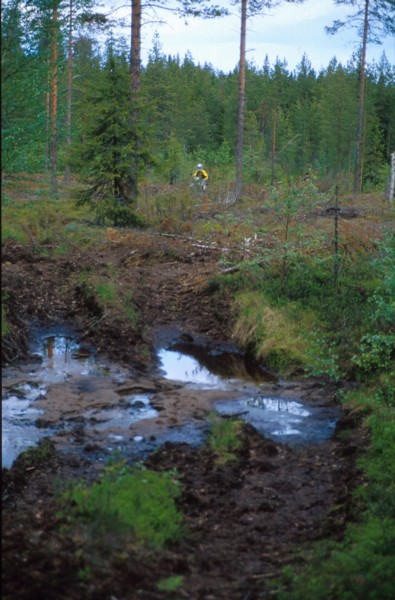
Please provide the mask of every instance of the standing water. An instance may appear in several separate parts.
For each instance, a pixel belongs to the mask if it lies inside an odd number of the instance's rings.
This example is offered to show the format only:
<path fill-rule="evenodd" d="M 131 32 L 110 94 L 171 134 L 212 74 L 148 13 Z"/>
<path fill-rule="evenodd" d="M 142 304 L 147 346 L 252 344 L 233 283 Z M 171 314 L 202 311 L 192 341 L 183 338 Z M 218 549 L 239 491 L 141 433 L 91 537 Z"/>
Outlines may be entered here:
<path fill-rule="evenodd" d="M 123 439 L 118 431 L 141 419 L 155 417 L 157 413 L 150 404 L 150 395 L 142 393 L 129 393 L 121 388 L 126 377 L 120 368 L 100 364 L 90 352 L 82 350 L 76 342 L 68 335 L 53 333 L 39 336 L 32 349 L 32 362 L 17 368 L 10 367 L 3 370 L 2 385 L 2 466 L 9 469 L 17 457 L 28 448 L 37 445 L 42 438 L 74 431 L 81 431 L 81 427 L 93 436 L 105 431 L 109 443 Z"/>
<path fill-rule="evenodd" d="M 280 386 L 272 383 L 273 378 L 258 366 L 249 363 L 243 355 L 226 352 L 213 354 L 206 350 L 186 344 L 177 344 L 167 350 L 163 349 L 158 353 L 166 378 L 184 382 L 190 386 L 202 389 L 210 387 L 240 391 L 240 396 L 237 400 L 220 401 L 215 403 L 215 408 L 219 415 L 237 416 L 254 427 L 262 434 L 275 440 L 294 445 L 317 443 L 322 443 L 333 434 L 339 415 L 339 408 L 320 406 L 321 402 L 305 404 L 299 397 L 290 395 L 293 386 L 283 386 L 285 397 L 274 393 Z"/>
<path fill-rule="evenodd" d="M 44 337 L 32 348 L 34 361 L 18 369 L 14 368 L 5 369 L 3 373 L 2 408 L 2 466 L 8 468 L 12 465 L 17 456 L 28 448 L 35 445 L 44 437 L 53 432 L 54 428 L 38 428 L 35 423 L 43 413 L 43 409 L 37 407 L 37 401 L 46 397 L 50 384 L 64 382 L 71 376 L 76 374 L 89 376 L 93 365 L 93 360 L 88 354 L 78 354 L 78 346 L 70 337 L 63 335 L 49 335 Z"/>
<path fill-rule="evenodd" d="M 37 444 L 44 437 L 50 436 L 67 451 L 72 447 L 78 452 L 92 452 L 95 447 L 99 456 L 117 449 L 135 456 L 151 451 L 166 441 L 185 442 L 194 445 L 203 444 L 209 412 L 214 410 L 221 415 L 235 415 L 252 425 L 263 435 L 288 444 L 321 443 L 333 433 L 340 412 L 336 407 L 328 407 L 323 390 L 307 384 L 279 383 L 259 365 L 249 361 L 242 354 L 222 348 L 211 349 L 205 346 L 189 343 L 176 344 L 158 351 L 158 357 L 164 378 L 140 381 L 117 365 L 101 364 L 92 353 L 82 350 L 72 337 L 63 333 L 42 333 L 36 337 L 31 363 L 18 367 L 9 367 L 3 370 L 2 434 L 2 465 L 8 469 L 20 453 Z"/>

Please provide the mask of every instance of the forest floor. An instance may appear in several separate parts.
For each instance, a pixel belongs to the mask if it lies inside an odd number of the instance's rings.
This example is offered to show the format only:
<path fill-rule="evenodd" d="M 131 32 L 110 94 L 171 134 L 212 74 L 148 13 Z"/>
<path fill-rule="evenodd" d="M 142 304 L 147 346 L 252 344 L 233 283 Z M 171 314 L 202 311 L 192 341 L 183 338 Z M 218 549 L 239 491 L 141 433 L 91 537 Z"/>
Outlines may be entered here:
<path fill-rule="evenodd" d="M 63 452 L 56 446 L 44 462 L 31 465 L 17 459 L 11 469 L 3 469 L 3 600 L 43 598 L 47 600 L 121 600 L 175 598 L 226 600 L 249 600 L 274 597 L 276 593 L 271 584 L 286 565 L 301 565 L 310 542 L 327 537 L 341 539 L 346 523 L 353 519 L 352 491 L 361 483 L 361 475 L 356 466 L 356 459 L 366 445 L 365 433 L 356 415 L 348 414 L 341 419 L 334 437 L 323 444 L 294 449 L 263 438 L 252 427 L 246 426 L 239 461 L 224 465 L 218 464 L 209 448 L 167 443 L 147 460 L 147 466 L 156 470 L 176 469 L 183 489 L 178 505 L 184 516 L 187 536 L 160 553 L 136 547 L 126 549 L 117 547 L 117 540 L 104 540 L 101 549 L 97 544 L 88 551 L 76 532 L 61 530 L 57 516 L 56 491 L 59 482 L 91 477 L 95 470 L 94 459 Z M 7 290 L 12 341 L 3 346 L 3 359 L 17 363 L 27 357 L 30 326 L 34 324 L 72 323 L 82 337 L 108 358 L 131 369 L 137 378 L 149 379 L 156 371 L 152 350 L 158 329 L 164 325 L 174 326 L 185 335 L 207 339 L 218 345 L 231 342 L 231 316 L 226 298 L 219 300 L 210 288 L 211 279 L 218 274 L 222 247 L 197 243 L 187 236 L 173 236 L 145 231 L 123 232 L 108 228 L 100 252 L 83 249 L 72 256 L 41 255 L 34 248 L 9 242 L 3 245 L 3 287 Z M 139 326 L 132 329 L 113 306 L 102 313 L 93 298 L 85 294 L 76 275 L 85 267 L 91 272 L 104 273 L 111 267 L 126 288 L 133 290 L 133 299 L 140 312 Z M 158 582 L 173 576 L 182 576 L 177 591 L 169 592 L 158 589 Z M 329 405 L 334 402 L 334 389 L 321 384 L 320 389 Z"/>

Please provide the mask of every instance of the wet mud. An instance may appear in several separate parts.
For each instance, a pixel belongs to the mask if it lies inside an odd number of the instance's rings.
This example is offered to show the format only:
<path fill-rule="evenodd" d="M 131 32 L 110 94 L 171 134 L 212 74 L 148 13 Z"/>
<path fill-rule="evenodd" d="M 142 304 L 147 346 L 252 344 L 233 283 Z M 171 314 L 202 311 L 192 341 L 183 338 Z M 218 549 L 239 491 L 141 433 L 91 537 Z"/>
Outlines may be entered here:
<path fill-rule="evenodd" d="M 261 366 L 248 366 L 237 358 L 236 377 L 228 377 L 224 389 L 177 378 L 170 379 L 161 361 L 160 351 L 181 352 L 194 359 L 203 348 L 215 370 L 218 356 L 236 357 L 231 337 L 231 314 L 225 298 L 217 299 L 208 286 L 211 277 L 217 273 L 221 250 L 194 247 L 189 241 L 156 237 L 143 233 L 128 233 L 103 242 L 102 254 L 81 253 L 72 258 L 42 257 L 12 243 L 3 248 L 3 285 L 7 287 L 13 310 L 9 317 L 14 336 L 3 347 L 3 362 L 8 364 L 3 387 L 12 395 L 27 378 L 33 385 L 43 359 L 35 362 L 30 343 L 39 328 L 51 331 L 61 322 L 72 329 L 80 348 L 89 353 L 78 358 L 83 369 L 90 370 L 90 356 L 95 358 L 94 372 L 89 375 L 73 371 L 67 374 L 67 394 L 62 380 L 54 380 L 43 388 L 32 386 L 38 394 L 30 403 L 40 413 L 32 418 L 42 431 L 49 434 L 50 445 L 43 461 L 32 464 L 17 457 L 11 469 L 3 469 L 3 597 L 7 600 L 37 598 L 58 599 L 151 599 L 176 597 L 158 589 L 157 582 L 177 574 L 183 579 L 175 596 L 189 599 L 242 600 L 274 597 L 270 583 L 287 564 L 298 564 L 298 554 L 312 541 L 328 535 L 339 538 L 353 515 L 352 492 L 361 479 L 355 462 L 366 442 L 358 415 L 338 415 L 335 387 L 323 381 L 278 380 Z M 106 542 L 88 558 L 78 536 L 61 532 L 56 514 L 56 495 L 59 487 L 79 478 L 94 481 L 115 448 L 132 462 L 146 450 L 146 466 L 156 470 L 175 469 L 184 487 L 179 507 L 185 517 L 186 538 L 159 554 L 134 548 L 118 548 Z M 327 438 L 300 445 L 287 443 L 246 422 L 238 462 L 220 466 L 204 442 L 207 429 L 207 416 L 212 411 L 245 415 L 276 413 L 299 420 L 318 413 L 328 423 L 340 417 Z M 141 325 L 136 329 L 110 310 L 100 315 L 94 301 L 82 296 L 76 276 L 85 265 L 98 270 L 112 266 L 121 274 L 123 285 L 131 289 L 141 312 Z M 292 430 L 301 427 L 293 421 Z"/>
<path fill-rule="evenodd" d="M 209 340 L 204 345 L 192 340 L 173 343 L 168 347 L 157 347 L 157 375 L 149 379 L 138 378 L 125 368 L 99 359 L 92 350 L 80 346 L 70 334 L 61 333 L 62 328 L 38 332 L 31 345 L 31 362 L 2 370 L 3 412 L 2 458 L 4 467 L 9 468 L 20 453 L 48 436 L 60 452 L 93 453 L 102 461 L 115 451 L 140 461 L 167 441 L 188 443 L 193 446 L 203 444 L 209 424 L 209 416 L 214 413 L 227 416 L 234 415 L 252 426 L 264 436 L 295 446 L 323 442 L 333 434 L 341 410 L 333 406 L 321 406 L 323 391 L 317 383 L 302 382 L 297 386 L 289 382 L 276 383 L 275 378 L 232 346 L 216 345 Z M 305 397 L 309 399 L 309 405 L 303 401 Z"/>

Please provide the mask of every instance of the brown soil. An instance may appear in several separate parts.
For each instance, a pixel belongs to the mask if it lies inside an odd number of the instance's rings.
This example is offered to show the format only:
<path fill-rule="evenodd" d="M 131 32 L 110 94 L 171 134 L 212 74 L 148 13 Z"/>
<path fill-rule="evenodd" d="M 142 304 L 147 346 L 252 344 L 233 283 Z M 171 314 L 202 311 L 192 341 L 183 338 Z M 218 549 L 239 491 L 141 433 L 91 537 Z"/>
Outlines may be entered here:
<path fill-rule="evenodd" d="M 207 448 L 193 448 L 185 444 L 167 444 L 147 460 L 148 467 L 159 470 L 176 469 L 184 487 L 178 508 L 185 514 L 186 539 L 159 553 L 129 545 L 121 547 L 119 540 L 104 540 L 93 547 L 85 546 L 77 531 L 65 533 L 59 526 L 55 497 L 59 482 L 82 477 L 94 479 L 99 466 L 84 456 L 59 452 L 56 445 L 44 464 L 31 464 L 18 459 L 11 470 L 3 470 L 3 598 L 8 600 L 42 598 L 46 600 L 117 600 L 176 598 L 226 600 L 242 600 L 273 597 L 275 593 L 270 584 L 287 564 L 298 565 L 309 542 L 328 536 L 341 538 L 345 525 L 352 517 L 351 493 L 361 479 L 354 462 L 365 442 L 357 417 L 350 415 L 342 420 L 335 438 L 322 445 L 295 450 L 263 438 L 251 427 L 245 426 L 243 447 L 237 463 L 219 465 Z M 3 287 L 8 291 L 9 321 L 13 331 L 3 344 L 3 361 L 16 363 L 26 358 L 31 325 L 71 322 L 81 338 L 110 359 L 130 368 L 137 378 L 148 378 L 155 372 L 154 347 L 160 326 L 169 325 L 186 335 L 220 344 L 229 341 L 231 319 L 227 302 L 216 297 L 210 282 L 219 269 L 220 249 L 199 246 L 187 239 L 140 232 L 126 233 L 108 230 L 100 253 L 81 252 L 72 257 L 43 257 L 24 247 L 9 243 L 3 249 Z M 105 275 L 110 267 L 116 270 L 126 290 L 130 290 L 141 315 L 139 326 L 134 328 L 113 309 L 103 311 L 95 298 L 85 294 L 78 275 L 83 267 Z M 184 577 L 177 592 L 158 591 L 156 583 L 175 574 Z M 328 387 L 325 394 L 328 403 L 333 402 L 333 390 Z"/>

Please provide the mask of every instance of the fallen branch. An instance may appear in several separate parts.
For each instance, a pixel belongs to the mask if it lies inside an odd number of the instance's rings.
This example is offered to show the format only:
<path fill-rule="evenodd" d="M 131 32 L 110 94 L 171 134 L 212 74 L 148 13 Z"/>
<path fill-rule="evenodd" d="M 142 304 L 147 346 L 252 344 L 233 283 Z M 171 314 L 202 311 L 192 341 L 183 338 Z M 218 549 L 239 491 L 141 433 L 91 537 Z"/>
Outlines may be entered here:
<path fill-rule="evenodd" d="M 224 274 L 228 274 L 236 272 L 240 270 L 240 265 L 236 265 L 225 269 L 221 269 L 221 273 Z"/>
<path fill-rule="evenodd" d="M 163 233 L 158 234 L 164 237 L 168 237 L 176 239 L 180 239 L 182 241 L 191 242 L 191 246 L 205 249 L 214 250 L 227 251 L 227 248 L 220 248 L 216 245 L 212 244 L 206 244 L 189 236 L 187 237 L 177 234 Z"/>

